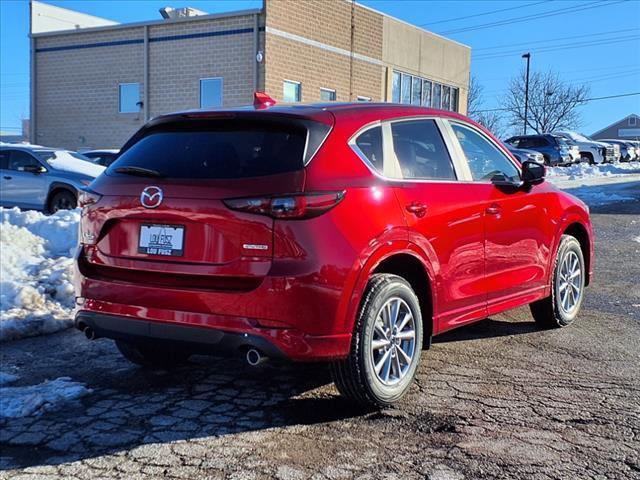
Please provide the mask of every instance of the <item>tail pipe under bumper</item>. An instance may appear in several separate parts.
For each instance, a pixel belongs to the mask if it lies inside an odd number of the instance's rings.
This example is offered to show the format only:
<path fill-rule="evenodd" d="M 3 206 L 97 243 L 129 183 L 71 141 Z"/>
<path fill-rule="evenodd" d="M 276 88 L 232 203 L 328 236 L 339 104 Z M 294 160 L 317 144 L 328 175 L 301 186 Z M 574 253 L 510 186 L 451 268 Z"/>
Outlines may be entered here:
<path fill-rule="evenodd" d="M 81 311 L 76 314 L 75 323 L 76 328 L 82 331 L 89 340 L 100 338 L 107 338 L 132 342 L 156 342 L 176 344 L 180 344 L 194 353 L 231 356 L 241 354 L 249 365 L 256 366 L 264 362 L 269 358 L 286 358 L 280 349 L 263 337 L 255 334 L 231 332 L 209 328 L 150 321 L 115 315 L 110 315 L 86 311 Z"/>

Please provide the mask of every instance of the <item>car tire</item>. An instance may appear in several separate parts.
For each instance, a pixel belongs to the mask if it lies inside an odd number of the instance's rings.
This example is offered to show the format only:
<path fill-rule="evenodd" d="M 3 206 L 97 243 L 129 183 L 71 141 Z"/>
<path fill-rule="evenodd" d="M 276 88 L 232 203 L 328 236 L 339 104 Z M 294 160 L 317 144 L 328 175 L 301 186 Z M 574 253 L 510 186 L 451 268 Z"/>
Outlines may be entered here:
<path fill-rule="evenodd" d="M 120 340 L 116 340 L 116 345 L 121 354 L 128 360 L 133 363 L 145 367 L 166 369 L 178 366 L 187 362 L 190 355 L 188 352 L 165 345 L 156 345 L 149 343 L 133 343 Z"/>
<path fill-rule="evenodd" d="M 586 276 L 585 262 L 580 244 L 575 237 L 568 235 L 563 235 L 556 256 L 551 283 L 551 296 L 531 304 L 530 308 L 535 321 L 543 328 L 560 328 L 570 325 L 578 315 L 584 296 Z"/>
<path fill-rule="evenodd" d="M 347 398 L 367 407 L 383 408 L 390 406 L 401 399 L 407 392 L 413 381 L 420 359 L 423 340 L 423 322 L 418 298 L 408 282 L 400 276 L 389 274 L 376 274 L 371 277 L 365 292 L 354 330 L 350 352 L 347 358 L 332 363 L 331 370 L 333 379 L 340 393 Z"/>
<path fill-rule="evenodd" d="M 591 165 L 594 165 L 595 163 L 593 155 L 590 153 L 581 153 L 581 162 L 587 162 Z"/>
<path fill-rule="evenodd" d="M 75 195 L 71 192 L 67 190 L 60 190 L 53 195 L 49 200 L 48 205 L 48 209 L 49 213 L 55 213 L 60 210 L 66 210 L 75 209 L 77 206 L 77 199 Z"/>

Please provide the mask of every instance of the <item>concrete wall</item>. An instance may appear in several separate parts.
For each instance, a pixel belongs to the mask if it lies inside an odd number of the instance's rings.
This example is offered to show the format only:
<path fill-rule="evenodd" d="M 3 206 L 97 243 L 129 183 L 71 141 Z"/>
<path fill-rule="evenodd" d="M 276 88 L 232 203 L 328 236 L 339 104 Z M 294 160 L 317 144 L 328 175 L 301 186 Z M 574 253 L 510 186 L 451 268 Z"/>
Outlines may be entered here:
<path fill-rule="evenodd" d="M 58 146 L 72 149 L 120 147 L 145 121 L 145 112 L 148 118 L 173 111 L 200 108 L 199 79 L 204 78 L 223 77 L 223 105 L 230 106 L 250 103 L 255 86 L 255 39 L 253 31 L 256 15 L 246 14 L 235 16 L 185 21 L 169 21 L 126 28 L 111 28 L 34 36 L 35 52 L 35 134 L 33 141 L 39 144 Z M 146 109 L 136 113 L 119 113 L 119 83 L 140 83 L 141 101 L 147 100 Z M 149 94 L 145 96 L 145 28 L 149 36 L 148 50 Z"/>
<path fill-rule="evenodd" d="M 383 61 L 393 69 L 423 77 L 436 82 L 459 88 L 459 111 L 465 114 L 468 94 L 471 53 L 470 48 L 390 17 L 385 16 L 383 26 Z M 391 99 L 391 81 L 387 85 L 387 98 Z"/>

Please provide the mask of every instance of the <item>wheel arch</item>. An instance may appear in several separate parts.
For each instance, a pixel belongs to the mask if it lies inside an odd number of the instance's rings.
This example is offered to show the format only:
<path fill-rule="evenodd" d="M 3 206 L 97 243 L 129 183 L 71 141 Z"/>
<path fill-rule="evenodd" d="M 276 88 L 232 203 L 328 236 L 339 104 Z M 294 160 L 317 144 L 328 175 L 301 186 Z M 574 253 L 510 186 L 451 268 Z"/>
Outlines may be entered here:
<path fill-rule="evenodd" d="M 586 276 L 585 285 L 588 286 L 591 278 L 590 271 L 591 273 L 591 243 L 590 238 L 591 238 L 587 229 L 580 221 L 575 221 L 567 225 L 562 234 L 574 236 L 580 244 L 584 259 L 586 270 L 590 273 Z"/>
<path fill-rule="evenodd" d="M 428 347 L 430 344 L 430 339 L 433 333 L 433 308 L 434 302 L 433 293 L 434 291 L 431 278 L 424 262 L 415 255 L 407 252 L 403 252 L 390 255 L 381 260 L 369 274 L 368 277 L 375 274 L 382 273 L 394 274 L 403 278 L 409 283 L 416 294 L 420 303 L 423 327 L 423 344 Z"/>
<path fill-rule="evenodd" d="M 395 238 L 388 236 L 376 242 L 375 247 L 371 246 L 361 253 L 357 262 L 357 275 L 353 285 L 346 295 L 347 305 L 341 317 L 341 323 L 343 331 L 352 333 L 367 285 L 372 275 L 376 273 L 390 273 L 400 275 L 408 281 L 418 296 L 423 314 L 424 334 L 424 345 L 428 346 L 435 326 L 433 319 L 437 304 L 436 286 L 438 267 L 437 258 L 434 253 L 422 248 L 415 243 L 407 240 L 406 233 L 398 232 Z"/>
<path fill-rule="evenodd" d="M 73 185 L 58 181 L 55 181 L 50 184 L 48 193 L 46 199 L 45 204 L 45 208 L 48 212 L 50 209 L 50 204 L 51 200 L 55 194 L 61 191 L 67 191 L 72 194 L 78 199 L 78 191 Z"/>

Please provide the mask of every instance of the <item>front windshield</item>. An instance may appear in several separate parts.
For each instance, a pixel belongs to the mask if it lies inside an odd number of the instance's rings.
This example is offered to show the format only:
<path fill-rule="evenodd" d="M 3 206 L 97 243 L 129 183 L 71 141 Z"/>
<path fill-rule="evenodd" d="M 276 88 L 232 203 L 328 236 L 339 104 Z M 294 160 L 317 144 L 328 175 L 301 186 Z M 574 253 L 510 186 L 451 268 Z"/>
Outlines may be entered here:
<path fill-rule="evenodd" d="M 52 151 L 36 151 L 35 153 L 41 160 L 51 164 L 57 160 L 62 160 L 71 158 L 84 161 L 91 162 L 89 158 L 76 152 L 59 150 L 60 151 Z"/>

